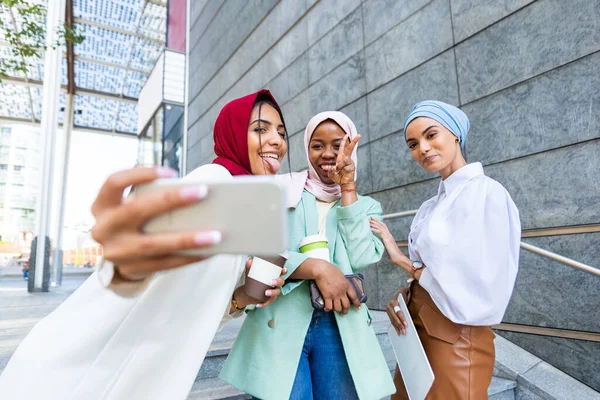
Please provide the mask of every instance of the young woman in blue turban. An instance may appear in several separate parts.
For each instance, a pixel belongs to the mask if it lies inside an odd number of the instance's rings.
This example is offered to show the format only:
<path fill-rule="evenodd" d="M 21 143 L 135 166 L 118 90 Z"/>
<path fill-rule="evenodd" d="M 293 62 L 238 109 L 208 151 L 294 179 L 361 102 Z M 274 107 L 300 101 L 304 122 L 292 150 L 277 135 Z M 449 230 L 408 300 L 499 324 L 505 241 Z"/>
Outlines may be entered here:
<path fill-rule="evenodd" d="M 421 205 L 412 223 L 409 238 L 409 258 L 400 251 L 386 225 L 377 220 L 371 220 L 372 230 L 381 236 L 392 261 L 410 273 L 413 279 L 408 290 L 402 288 L 387 306 L 387 312 L 399 335 L 405 332 L 405 320 L 398 306 L 397 297 L 402 291 L 408 301 L 408 308 L 436 378 L 427 396 L 427 400 L 450 399 L 486 399 L 494 368 L 495 351 L 491 326 L 501 321 L 511 296 L 517 274 L 521 229 L 518 211 L 510 196 L 501 184 L 486 176 L 480 162 L 468 164 L 462 154 L 470 125 L 468 117 L 456 107 L 437 101 L 424 101 L 416 105 L 406 120 L 404 128 L 406 142 L 414 159 L 426 170 L 441 176 L 438 193 Z M 408 399 L 400 373 L 396 367 L 395 380 L 397 392 L 391 399 Z"/>

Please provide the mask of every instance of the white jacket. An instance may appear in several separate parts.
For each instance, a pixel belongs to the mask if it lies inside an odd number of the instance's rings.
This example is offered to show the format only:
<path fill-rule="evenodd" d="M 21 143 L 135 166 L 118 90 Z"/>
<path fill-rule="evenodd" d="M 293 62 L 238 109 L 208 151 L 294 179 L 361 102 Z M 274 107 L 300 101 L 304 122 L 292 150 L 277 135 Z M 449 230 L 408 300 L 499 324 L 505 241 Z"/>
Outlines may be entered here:
<path fill-rule="evenodd" d="M 244 270 L 246 256 L 219 255 L 198 263 L 155 274 L 141 285 L 136 296 L 124 297 L 107 288 L 101 281 L 102 273 L 95 273 L 59 307 L 37 324 L 19 346 L 0 377 L 0 398 L 26 400 L 41 399 L 54 400 L 75 399 L 90 400 L 101 399 L 122 400 L 145 399 L 186 399 L 215 334 L 222 324 L 232 317 L 228 314 L 232 294 Z M 215 165 L 205 165 L 187 176 L 219 178 L 230 176 L 225 168 Z M 109 271 L 110 265 L 103 268 Z"/>

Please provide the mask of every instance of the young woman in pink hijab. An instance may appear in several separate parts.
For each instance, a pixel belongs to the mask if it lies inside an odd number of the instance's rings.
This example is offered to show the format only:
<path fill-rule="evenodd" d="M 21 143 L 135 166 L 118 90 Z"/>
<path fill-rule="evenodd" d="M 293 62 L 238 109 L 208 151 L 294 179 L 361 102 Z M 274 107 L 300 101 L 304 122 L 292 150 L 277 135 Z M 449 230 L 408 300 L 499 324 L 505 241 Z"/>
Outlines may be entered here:
<path fill-rule="evenodd" d="M 293 208 L 290 213 L 289 254 L 285 266 L 288 271 L 279 298 L 269 307 L 247 311 L 247 317 L 221 373 L 221 378 L 241 390 L 263 400 L 276 399 L 379 399 L 394 393 L 395 389 L 385 360 L 371 325 L 371 317 L 367 307 L 358 301 L 356 293 L 344 275 L 354 274 L 380 260 L 384 250 L 383 242 L 370 229 L 369 218 L 382 218 L 381 204 L 369 197 L 358 196 L 356 192 L 356 146 L 360 137 L 352 121 L 343 112 L 322 112 L 311 119 L 306 129 L 304 142 L 310 170 L 284 176 L 288 183 L 289 203 Z M 308 257 L 300 251 L 300 243 L 305 237 L 318 234 L 327 238 L 330 262 L 320 259 Z M 325 306 L 322 310 L 313 308 L 309 286 L 310 281 L 314 281 L 323 296 Z"/>

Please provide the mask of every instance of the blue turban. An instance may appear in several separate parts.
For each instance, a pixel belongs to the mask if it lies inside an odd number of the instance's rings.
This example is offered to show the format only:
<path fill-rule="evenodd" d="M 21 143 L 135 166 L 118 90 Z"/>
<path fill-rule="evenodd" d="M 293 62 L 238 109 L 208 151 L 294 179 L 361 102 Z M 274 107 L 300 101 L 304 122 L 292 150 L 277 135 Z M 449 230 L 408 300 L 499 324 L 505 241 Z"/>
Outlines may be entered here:
<path fill-rule="evenodd" d="M 427 117 L 435 120 L 440 123 L 456 136 L 460 139 L 460 147 L 464 148 L 466 137 L 470 127 L 470 122 L 466 114 L 455 106 L 438 101 L 428 100 L 416 104 L 406 120 L 404 126 L 405 135 L 407 126 L 415 119 L 419 117 Z"/>

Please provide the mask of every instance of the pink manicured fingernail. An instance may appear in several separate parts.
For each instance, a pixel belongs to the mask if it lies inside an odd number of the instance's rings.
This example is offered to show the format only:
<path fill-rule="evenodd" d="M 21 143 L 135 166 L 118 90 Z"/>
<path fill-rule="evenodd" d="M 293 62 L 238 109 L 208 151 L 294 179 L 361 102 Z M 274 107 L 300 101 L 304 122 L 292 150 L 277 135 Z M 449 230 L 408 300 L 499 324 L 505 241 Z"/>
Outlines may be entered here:
<path fill-rule="evenodd" d="M 266 296 L 269 297 L 272 295 L 272 291 L 270 290 L 266 290 L 265 293 Z"/>
<path fill-rule="evenodd" d="M 160 166 L 155 168 L 156 174 L 157 172 L 158 177 L 163 178 L 170 178 L 174 177 L 178 175 L 177 171 L 167 167 Z"/>
<path fill-rule="evenodd" d="M 220 243 L 222 239 L 221 233 L 217 231 L 209 231 L 205 232 L 197 232 L 194 238 L 195 245 L 215 245 Z"/>
<path fill-rule="evenodd" d="M 180 190 L 180 194 L 183 199 L 196 199 L 200 200 L 206 197 L 208 193 L 208 188 L 204 185 L 197 186 L 193 186 L 185 187 Z"/>
<path fill-rule="evenodd" d="M 261 308 L 264 306 L 262 304 L 258 304 L 257 303 L 256 308 Z"/>
<path fill-rule="evenodd" d="M 283 274 L 286 274 L 288 272 L 287 268 L 284 267 L 283 270 Z"/>
<path fill-rule="evenodd" d="M 271 286 L 277 286 L 278 282 L 278 280 L 274 280 L 276 279 L 272 280 Z"/>

